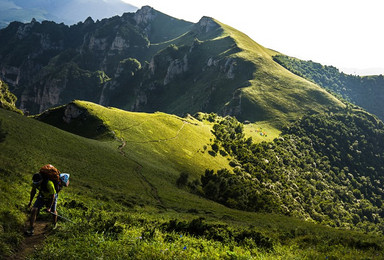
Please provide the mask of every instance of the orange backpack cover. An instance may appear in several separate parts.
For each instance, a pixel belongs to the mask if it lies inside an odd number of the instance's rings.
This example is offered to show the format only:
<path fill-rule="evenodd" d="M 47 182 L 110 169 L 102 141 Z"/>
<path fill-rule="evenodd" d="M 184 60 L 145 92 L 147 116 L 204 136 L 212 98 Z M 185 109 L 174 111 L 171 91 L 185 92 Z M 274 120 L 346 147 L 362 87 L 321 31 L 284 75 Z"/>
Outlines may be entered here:
<path fill-rule="evenodd" d="M 40 170 L 41 171 L 39 171 L 43 178 L 48 179 L 54 182 L 55 183 L 59 183 L 60 179 L 60 174 L 59 170 L 54 167 L 53 165 L 49 164 L 42 166 Z"/>

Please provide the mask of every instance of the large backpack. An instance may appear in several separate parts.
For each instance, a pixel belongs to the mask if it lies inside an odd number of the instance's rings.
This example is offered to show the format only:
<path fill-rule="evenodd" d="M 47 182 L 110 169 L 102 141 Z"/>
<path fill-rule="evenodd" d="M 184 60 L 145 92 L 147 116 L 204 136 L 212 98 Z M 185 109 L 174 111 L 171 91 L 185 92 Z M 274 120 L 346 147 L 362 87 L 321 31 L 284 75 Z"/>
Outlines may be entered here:
<path fill-rule="evenodd" d="M 42 166 L 39 172 L 43 178 L 43 183 L 45 183 L 49 180 L 51 180 L 53 183 L 57 194 L 62 188 L 60 176 L 60 173 L 58 169 L 56 169 L 53 165 L 49 164 Z"/>

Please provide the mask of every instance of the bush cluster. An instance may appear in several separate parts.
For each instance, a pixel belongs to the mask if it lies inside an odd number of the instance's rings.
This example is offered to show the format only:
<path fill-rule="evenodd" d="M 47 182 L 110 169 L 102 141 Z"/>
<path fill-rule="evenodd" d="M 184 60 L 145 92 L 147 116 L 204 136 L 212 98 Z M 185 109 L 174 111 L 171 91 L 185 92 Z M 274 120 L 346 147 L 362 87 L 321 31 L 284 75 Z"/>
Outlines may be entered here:
<path fill-rule="evenodd" d="M 215 124 L 213 132 L 216 136 L 212 146 L 213 151 L 222 149 L 235 158 L 230 163 L 234 170 L 221 169 L 216 172 L 207 168 L 201 179 L 202 189 L 205 197 L 233 208 L 250 211 L 275 212 L 314 221 L 336 227 L 356 228 L 366 231 L 384 232 L 383 190 L 381 185 L 384 179 L 381 173 L 384 169 L 384 124 L 374 116 L 362 111 L 351 110 L 337 113 L 321 114 L 306 116 L 283 130 L 282 135 L 271 143 L 263 142 L 255 145 L 251 139 L 244 138 L 241 124 L 233 118 L 225 118 Z"/>

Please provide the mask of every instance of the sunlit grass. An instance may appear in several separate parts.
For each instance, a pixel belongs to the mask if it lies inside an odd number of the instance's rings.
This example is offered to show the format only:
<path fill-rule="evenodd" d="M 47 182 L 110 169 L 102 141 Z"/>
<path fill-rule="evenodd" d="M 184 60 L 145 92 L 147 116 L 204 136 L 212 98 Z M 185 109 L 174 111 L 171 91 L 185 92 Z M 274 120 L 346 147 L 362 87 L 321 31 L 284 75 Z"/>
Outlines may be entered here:
<path fill-rule="evenodd" d="M 144 259 L 152 258 L 161 259 L 182 258 L 239 259 L 252 257 L 256 259 L 289 259 L 327 256 L 331 257 L 354 256 L 358 259 L 379 254 L 379 250 L 350 248 L 355 243 L 365 243 L 369 245 L 380 245 L 380 239 L 355 232 L 338 230 L 279 215 L 245 212 L 231 209 L 193 194 L 176 186 L 175 181 L 181 171 L 189 171 L 191 180 L 199 177 L 205 168 L 219 168 L 228 165 L 228 158 L 209 155 L 203 147 L 211 142 L 211 123 L 159 113 L 152 114 L 127 112 L 111 108 L 105 108 L 91 103 L 76 101 L 77 105 L 88 109 L 90 113 L 103 119 L 110 129 L 116 133 L 116 140 L 99 141 L 74 135 L 33 119 L 0 109 L 0 117 L 3 129 L 7 134 L 5 141 L 0 144 L 1 153 L 0 208 L 0 224 L 4 233 L 0 234 L 1 254 L 8 255 L 22 240 L 22 226 L 27 217 L 24 210 L 29 198 L 30 178 L 44 163 L 52 163 L 62 171 L 71 173 L 71 184 L 60 193 L 58 210 L 60 215 L 70 219 L 73 223 L 60 219 L 58 230 L 51 234 L 41 250 L 36 252 L 35 258 L 58 257 L 65 259 L 88 259 L 92 258 L 125 259 L 129 258 Z M 258 247 L 251 240 L 244 244 L 235 242 L 225 243 L 202 236 L 196 236 L 183 232 L 164 231 L 160 226 L 173 220 L 189 222 L 199 217 L 203 217 L 207 226 L 223 225 L 234 232 L 244 229 L 254 229 L 274 241 L 272 252 Z M 257 122 L 245 126 L 246 133 L 254 134 L 254 129 L 260 127 L 272 137 L 278 135 L 279 131 L 265 122 Z M 123 149 L 119 149 L 123 142 L 127 143 Z"/>

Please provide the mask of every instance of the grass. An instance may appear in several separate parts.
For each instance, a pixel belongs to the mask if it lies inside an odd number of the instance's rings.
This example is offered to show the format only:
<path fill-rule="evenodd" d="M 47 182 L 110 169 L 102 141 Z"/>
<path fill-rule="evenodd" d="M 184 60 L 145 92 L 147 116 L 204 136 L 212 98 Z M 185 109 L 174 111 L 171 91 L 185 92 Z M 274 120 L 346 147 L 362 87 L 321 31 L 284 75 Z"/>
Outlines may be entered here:
<path fill-rule="evenodd" d="M 259 121 L 261 122 L 257 122 L 244 125 L 244 133 L 247 138 L 252 137 L 253 142 L 259 143 L 264 141 L 269 142 L 273 141 L 276 138 L 280 135 L 281 131 L 274 127 L 270 122 L 264 121 Z"/>
<path fill-rule="evenodd" d="M 252 77 L 249 81 L 249 86 L 240 89 L 244 98 L 243 113 L 242 117 L 256 121 L 273 120 L 277 118 L 282 122 L 275 125 L 277 126 L 282 125 L 299 117 L 309 111 L 318 112 L 345 107 L 343 103 L 320 87 L 290 72 L 275 62 L 272 57 L 278 53 L 278 52 L 265 48 L 254 41 L 243 33 L 229 26 L 216 21 L 224 30 L 223 36 L 228 36 L 235 41 L 236 44 L 241 51 L 230 56 L 239 58 L 254 64 L 255 69 Z"/>
<path fill-rule="evenodd" d="M 116 259 L 134 258 L 139 259 L 203 258 L 214 259 L 320 259 L 326 257 L 364 259 L 383 256 L 382 250 L 384 243 L 382 238 L 351 231 L 338 230 L 279 215 L 244 212 L 228 208 L 190 193 L 186 189 L 178 188 L 175 183 L 181 171 L 187 171 L 190 175 L 190 180 L 199 178 L 206 168 L 219 168 L 228 166 L 228 158 L 209 155 L 203 147 L 211 142 L 211 124 L 190 118 L 182 118 L 162 113 L 135 113 L 99 106 L 88 102 L 74 101 L 77 106 L 87 109 L 90 115 L 99 117 L 116 135 L 116 139 L 99 141 L 72 134 L 30 118 L 0 108 L 1 129 L 8 134 L 0 145 L 0 174 L 0 187 L 2 191 L 0 195 L 0 255 L 9 255 L 22 241 L 22 226 L 27 217 L 24 210 L 29 198 L 29 185 L 31 176 L 45 163 L 53 163 L 60 171 L 71 173 L 71 184 L 61 192 L 58 205 L 59 214 L 72 220 L 75 223 L 60 221 L 58 230 L 52 233 L 41 248 L 31 258 L 93 259 L 97 258 Z M 261 127 L 270 133 L 271 137 L 279 133 L 265 122 L 246 125 L 250 129 Z"/>
<path fill-rule="evenodd" d="M 148 60 L 154 55 L 154 67 L 155 74 L 150 81 L 145 83 L 144 88 L 154 83 L 157 87 L 156 94 L 151 95 L 151 91 L 147 91 L 148 104 L 140 106 L 141 111 L 152 111 L 156 110 L 179 115 L 200 112 L 235 115 L 240 121 L 248 120 L 253 121 L 273 121 L 274 127 L 281 128 L 284 124 L 296 120 L 308 112 L 321 112 L 345 107 L 343 103 L 320 87 L 290 72 L 274 61 L 272 57 L 278 54 L 278 52 L 265 48 L 254 41 L 246 35 L 229 26 L 214 20 L 212 22 L 217 24 L 217 28 L 210 32 L 200 32 L 197 24 L 188 32 L 162 42 L 157 42 L 150 45 Z M 164 79 L 171 62 L 175 60 L 189 68 L 182 73 L 178 74 L 164 85 Z M 171 54 L 165 49 L 173 44 L 175 49 Z M 123 108 L 130 109 L 133 101 L 129 101 Z"/>

